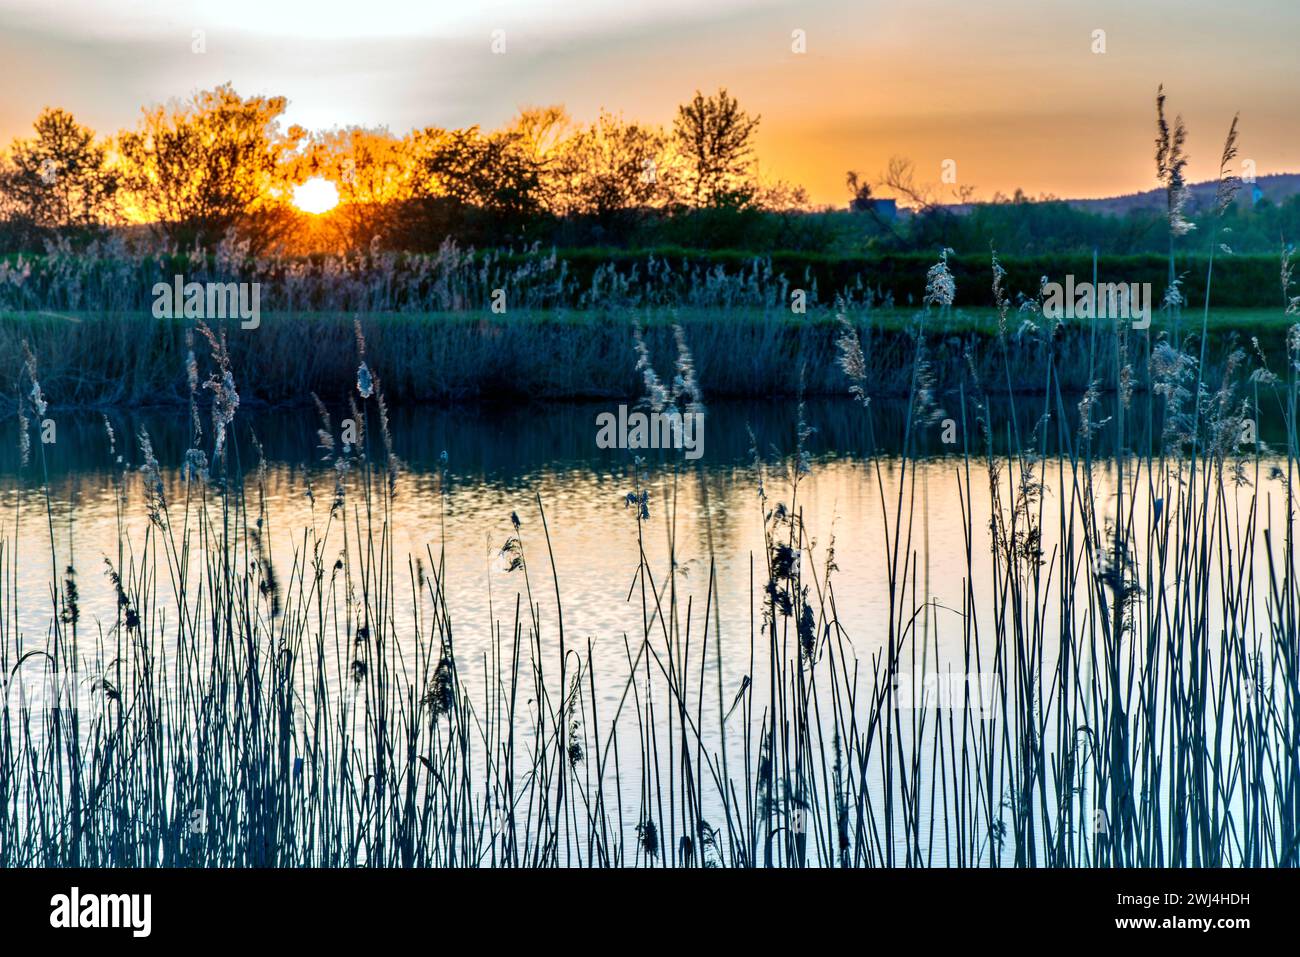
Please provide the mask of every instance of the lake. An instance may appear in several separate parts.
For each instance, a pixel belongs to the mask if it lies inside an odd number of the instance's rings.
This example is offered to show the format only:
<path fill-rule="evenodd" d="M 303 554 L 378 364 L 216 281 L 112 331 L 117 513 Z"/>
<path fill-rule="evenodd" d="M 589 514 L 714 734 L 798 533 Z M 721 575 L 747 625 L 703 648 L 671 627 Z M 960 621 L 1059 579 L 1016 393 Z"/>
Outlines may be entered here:
<path fill-rule="evenodd" d="M 48 676 L 23 656 L 54 642 L 59 628 L 50 582 L 61 580 L 66 658 L 68 566 L 75 568 L 78 697 L 86 715 L 106 706 L 94 694 L 122 657 L 121 608 L 148 602 L 153 658 L 172 679 L 173 707 L 203 658 L 179 646 L 207 640 L 201 623 L 215 612 L 191 593 L 181 627 L 175 597 L 177 578 L 210 576 L 229 553 L 276 570 L 264 610 L 266 634 L 312 636 L 292 649 L 296 671 L 290 750 L 302 761 L 315 715 L 368 715 L 376 667 L 393 678 L 378 711 L 403 722 L 401 688 L 422 685 L 454 643 L 455 687 L 478 722 L 479 754 L 463 756 L 465 814 L 480 821 L 473 863 L 527 853 L 578 864 L 610 853 L 622 861 L 753 862 L 964 863 L 1171 859 L 1197 843 L 1169 824 L 1191 798 L 1133 801 L 1177 767 L 1204 759 L 1163 742 L 1172 720 L 1225 731 L 1221 757 L 1242 774 L 1213 813 L 1251 817 L 1249 800 L 1281 779 L 1236 742 L 1250 700 L 1217 715 L 1181 696 L 1186 685 L 1261 677 L 1248 696 L 1286 676 L 1258 614 L 1273 608 L 1263 527 L 1285 524 L 1286 459 L 1249 460 L 1251 485 L 1213 477 L 1214 513 L 1196 520 L 1197 501 L 1175 499 L 1205 480 L 1185 462 L 1125 458 L 1125 502 L 1117 498 L 1114 457 L 1072 467 L 1054 451 L 1078 447 L 1071 427 L 1033 432 L 1045 403 L 1032 397 L 990 411 L 997 483 L 991 483 L 973 413 L 933 422 L 907 442 L 907 405 L 826 400 L 712 403 L 700 459 L 597 447 L 597 417 L 616 403 L 404 408 L 391 412 L 390 443 L 400 465 L 331 510 L 337 472 L 322 450 L 316 410 L 239 412 L 229 474 L 244 475 L 243 524 L 199 516 L 204 484 L 184 479 L 190 424 L 186 410 L 60 417 L 56 438 L 20 476 L 11 422 L 0 459 L 0 537 L 10 607 L 2 615 L 6 662 L 35 693 Z M 516 732 L 534 743 L 505 762 L 540 791 L 527 797 L 530 834 L 503 843 L 501 753 Z M 312 591 L 312 560 L 348 575 L 315 622 L 278 592 Z M 150 526 L 140 434 L 156 455 L 170 534 Z M 1236 545 L 1232 567 L 1178 568 L 1203 536 Z M 503 689 L 523 675 L 532 694 L 502 721 Z M 1235 847 L 1206 838 L 1226 860 L 1265 854 L 1266 842 Z M 569 772 L 538 735 L 545 726 L 572 750 Z M 372 461 L 382 457 L 375 409 L 364 415 Z M 575 776 L 583 813 L 563 802 L 565 773 Z M 363 718 L 357 760 L 377 774 Z M 348 860 L 386 859 L 382 841 L 368 842 Z M 109 572 L 138 585 L 124 605 Z M 1006 449 L 1038 446 L 1049 455 L 1005 458 Z M 1129 530 L 1122 549 L 1113 540 L 1117 508 Z M 619 810 L 590 802 L 608 786 Z M 971 429 L 972 458 L 962 455 L 962 429 Z M 1123 820 L 1122 842 L 1101 842 Z M 331 408 L 331 431 L 351 413 Z M 362 648 L 383 630 L 391 644 Z M 221 516 L 217 481 L 207 494 Z M 1254 811 L 1258 832 L 1275 827 Z M 227 552 L 222 527 L 237 535 Z"/>

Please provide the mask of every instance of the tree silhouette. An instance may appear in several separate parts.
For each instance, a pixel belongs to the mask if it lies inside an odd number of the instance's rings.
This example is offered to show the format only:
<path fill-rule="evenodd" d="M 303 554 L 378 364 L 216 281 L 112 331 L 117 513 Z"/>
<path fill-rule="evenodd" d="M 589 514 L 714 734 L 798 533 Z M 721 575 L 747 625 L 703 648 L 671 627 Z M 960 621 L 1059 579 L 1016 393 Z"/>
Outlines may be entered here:
<path fill-rule="evenodd" d="M 320 175 L 336 185 L 340 205 L 320 219 L 321 227 L 336 249 L 357 250 L 368 248 L 377 238 L 392 236 L 400 230 L 398 219 L 402 205 L 413 196 L 410 140 L 398 138 L 386 130 L 351 127 L 317 134 L 303 153 L 291 162 L 288 178 L 297 183 Z"/>
<path fill-rule="evenodd" d="M 35 137 L 14 140 L 7 160 L 0 167 L 0 189 L 7 218 L 29 232 L 29 239 L 52 233 L 92 234 L 115 219 L 118 176 L 109 165 L 107 146 L 97 142 L 93 131 L 78 124 L 71 114 L 61 109 L 45 109 L 34 123 Z"/>
<path fill-rule="evenodd" d="M 657 129 L 626 121 L 603 110 L 596 122 L 576 133 L 561 145 L 557 164 L 558 192 L 557 211 L 563 214 L 591 215 L 603 223 L 620 212 L 657 205 L 666 194 L 668 170 L 664 161 L 664 135 Z"/>
<path fill-rule="evenodd" d="M 846 186 L 850 194 L 849 209 L 855 212 L 861 212 L 871 210 L 873 197 L 870 183 L 860 177 L 859 172 L 850 170 L 846 174 Z"/>
<path fill-rule="evenodd" d="M 417 191 L 431 197 L 447 197 L 462 205 L 477 207 L 500 215 L 523 216 L 534 214 L 541 209 L 539 168 L 521 137 L 510 132 L 485 135 L 475 126 L 462 130 L 428 130 L 424 132 L 417 179 Z"/>
<path fill-rule="evenodd" d="M 707 98 L 698 91 L 690 102 L 679 106 L 673 129 L 673 142 L 685 166 L 685 190 L 688 203 L 697 207 L 712 205 L 743 205 L 752 198 L 753 190 L 751 171 L 754 135 L 761 117 L 748 115 L 723 88 L 716 94 Z"/>
<path fill-rule="evenodd" d="M 287 204 L 282 175 L 285 156 L 305 134 L 297 127 L 282 135 L 277 122 L 287 103 L 284 97 L 251 97 L 243 100 L 228 84 L 198 94 L 187 103 L 169 108 L 161 106 L 145 110 L 138 130 L 121 134 L 119 144 L 125 182 L 138 216 L 151 224 L 161 235 L 181 247 L 215 244 L 233 229 L 240 229 L 257 245 L 266 245 L 277 235 L 276 220 Z"/>

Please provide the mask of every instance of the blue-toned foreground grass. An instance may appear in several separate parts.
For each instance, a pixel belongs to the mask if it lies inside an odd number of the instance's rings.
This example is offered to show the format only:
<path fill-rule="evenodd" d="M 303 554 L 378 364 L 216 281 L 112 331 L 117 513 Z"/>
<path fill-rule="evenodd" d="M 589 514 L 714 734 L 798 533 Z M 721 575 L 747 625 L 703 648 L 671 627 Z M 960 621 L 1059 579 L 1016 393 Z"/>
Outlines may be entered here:
<path fill-rule="evenodd" d="M 971 373 L 949 411 L 969 437 L 951 473 L 963 506 L 965 576 L 959 660 L 942 660 L 918 545 L 925 523 L 912 437 L 939 417 L 923 348 L 911 359 L 912 405 L 902 457 L 869 463 L 884 502 L 884 534 L 872 554 L 814 555 L 801 513 L 802 431 L 793 438 L 788 475 L 755 476 L 765 553 L 751 556 L 752 620 L 722 621 L 715 564 L 705 582 L 653 561 L 643 543 L 630 600 L 642 610 L 641 631 L 623 636 L 626 669 L 596 673 L 590 640 L 566 633 L 543 501 L 523 502 L 500 549 L 518 588 L 495 599 L 491 643 L 466 651 L 445 599 L 449 569 L 438 550 L 399 555 L 390 518 L 396 468 L 374 354 L 363 352 L 349 419 L 370 427 L 346 439 L 322 409 L 320 444 L 337 481 L 313 492 L 321 520 L 309 529 L 274 529 L 256 467 L 245 482 L 238 457 L 259 455 L 254 439 L 241 431 L 226 345 L 214 335 L 208 391 L 190 374 L 189 394 L 213 393 L 211 425 L 196 430 L 182 496 L 169 498 L 147 436 L 140 436 L 144 499 L 119 484 L 120 510 L 146 509 L 151 521 L 142 541 L 123 534 L 101 577 L 70 566 L 49 525 L 0 544 L 0 663 L 6 683 L 0 730 L 0 864 L 7 866 L 904 866 L 1284 866 L 1296 864 L 1300 735 L 1300 659 L 1294 530 L 1298 335 L 1280 377 L 1233 359 L 1211 389 L 1193 356 L 1165 344 L 1150 351 L 1152 388 L 1137 397 L 1125 388 L 1132 342 L 1121 334 L 1112 352 L 1092 354 L 1097 381 L 1113 375 L 1113 391 L 1066 402 L 1046 337 L 1041 416 L 1034 422 L 992 422 L 986 397 L 1011 383 L 1006 337 L 990 341 L 996 386 Z M 865 573 L 886 575 L 890 607 L 870 635 L 848 635 L 837 618 L 835 596 Z M 49 561 L 51 602 L 45 634 L 19 633 L 14 566 Z M 610 508 L 646 541 L 678 507 L 639 484 Z M 948 700 L 902 678 L 930 671 L 990 676 Z M 1245 424 L 1268 414 L 1285 422 L 1286 449 L 1242 445 Z M 87 587 L 114 589 L 115 620 L 84 622 L 77 603 Z M 1160 447 L 1136 452 L 1125 445 L 1126 421 L 1163 422 Z M 719 631 L 749 632 L 749 659 L 738 663 L 720 654 Z M 271 535 L 293 537 L 290 566 L 272 563 Z M 839 341 L 850 379 L 863 372 L 849 334 Z M 1113 419 L 1114 448 L 1097 448 L 1101 420 Z M 29 403 L 45 403 L 31 358 Z M 553 593 L 555 615 L 543 615 L 541 592 Z M 1278 523 L 1268 497 L 1285 497 Z"/>
<path fill-rule="evenodd" d="M 374 364 L 384 370 L 386 391 L 393 402 L 634 397 L 641 384 L 630 342 L 634 322 L 640 322 L 651 345 L 671 347 L 673 324 L 682 325 L 697 357 L 699 379 L 710 396 L 762 397 L 795 394 L 802 362 L 806 395 L 843 395 L 848 387 L 835 365 L 838 312 L 820 307 L 798 315 L 783 307 L 723 306 L 705 308 L 594 307 L 587 310 L 538 310 L 356 313 L 344 311 L 265 312 L 252 330 L 232 324 L 227 345 L 245 404 L 309 404 L 312 391 L 327 396 L 353 373 L 353 322 L 362 318 Z M 12 396 L 24 390 L 23 343 L 41 355 L 44 383 L 60 407 L 103 408 L 126 405 L 185 405 L 188 393 L 177 375 L 189 351 L 186 320 L 158 320 L 149 313 L 56 311 L 0 313 L 0 410 L 12 407 Z M 939 388 L 957 391 L 973 357 L 982 376 L 1002 378 L 1009 357 L 1009 387 L 1018 393 L 1040 392 L 1050 358 L 1054 379 L 1066 393 L 1086 391 L 1094 376 L 1093 354 L 1115 349 L 1111 320 L 1048 322 L 1040 314 L 1003 317 L 994 309 L 956 308 L 925 318 L 929 357 Z M 875 307 L 844 308 L 862 337 L 873 395 L 906 398 L 910 393 L 916 310 Z M 1284 362 L 1286 325 L 1279 311 L 1216 309 L 1206 318 L 1213 356 L 1227 353 L 1222 344 L 1258 338 L 1262 350 L 1278 365 Z M 1132 339 L 1140 351 L 1163 334 L 1178 342 L 1185 333 L 1166 312 L 1155 313 L 1150 331 Z M 1146 354 L 1134 355 L 1134 388 L 1147 387 Z M 1010 350 L 994 348 L 1002 326 L 1009 326 Z"/>

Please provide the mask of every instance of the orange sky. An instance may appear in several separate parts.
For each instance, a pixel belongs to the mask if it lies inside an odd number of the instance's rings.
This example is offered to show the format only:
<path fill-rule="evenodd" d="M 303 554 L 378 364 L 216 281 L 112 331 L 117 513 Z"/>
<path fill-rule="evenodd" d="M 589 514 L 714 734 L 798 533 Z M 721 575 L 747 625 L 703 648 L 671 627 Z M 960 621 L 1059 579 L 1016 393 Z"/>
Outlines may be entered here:
<path fill-rule="evenodd" d="M 966 2 L 955 0 L 817 0 L 795 4 L 757 0 L 557 1 L 319 0 L 312 2 L 145 0 L 112 5 L 85 0 L 0 0 L 0 53 L 8 76 L 0 88 L 0 138 L 24 135 L 42 105 L 61 105 L 103 133 L 134 125 L 139 108 L 231 80 L 241 93 L 281 93 L 290 99 L 289 121 L 315 128 L 354 124 L 385 125 L 398 134 L 417 126 L 499 125 L 522 105 L 563 103 L 578 120 L 592 119 L 602 106 L 641 119 L 670 124 L 675 106 L 699 88 L 728 87 L 751 112 L 761 113 L 760 156 L 764 173 L 805 185 L 816 203 L 844 203 L 844 172 L 852 167 L 874 180 L 894 154 L 914 159 L 921 180 L 938 183 L 943 160 L 955 160 L 959 184 L 973 185 L 979 198 L 1016 189 L 1074 197 L 1113 195 L 1152 187 L 1153 93 L 1162 81 L 1189 125 L 1192 180 L 1212 178 L 1232 112 L 1241 110 L 1241 159 L 1254 159 L 1258 175 L 1300 169 L 1300 116 L 1295 87 L 1300 5 L 1291 0 L 1254 0 L 1248 16 L 1202 0 Z M 806 53 L 791 52 L 794 30 L 805 31 Z M 492 53 L 493 30 L 504 31 L 505 53 Z M 1105 53 L 1092 53 L 1095 30 L 1105 30 Z M 203 31 L 204 53 L 192 52 L 195 30 Z"/>

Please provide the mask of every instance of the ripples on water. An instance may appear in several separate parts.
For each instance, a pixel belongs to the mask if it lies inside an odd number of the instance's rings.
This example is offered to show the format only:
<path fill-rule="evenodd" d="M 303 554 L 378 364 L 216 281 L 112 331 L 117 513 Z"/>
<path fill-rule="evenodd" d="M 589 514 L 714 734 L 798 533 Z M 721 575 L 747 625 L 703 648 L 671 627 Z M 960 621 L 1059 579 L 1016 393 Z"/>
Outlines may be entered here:
<path fill-rule="evenodd" d="M 609 406 L 573 405 L 496 409 L 399 410 L 392 422 L 394 451 L 403 463 L 395 481 L 390 533 L 399 564 L 407 555 L 433 568 L 445 563 L 444 586 L 462 680 L 471 698 L 488 691 L 481 677 L 500 622 L 508 627 L 525 584 L 500 555 L 516 514 L 534 571 L 531 594 L 543 623 L 543 653 L 555 650 L 557 613 L 541 505 L 570 648 L 589 648 L 596 674 L 618 676 L 594 691 L 604 709 L 616 708 L 625 694 L 630 648 L 642 638 L 644 611 L 636 586 L 641 546 L 662 583 L 668 580 L 669 542 L 676 558 L 678 601 L 696 601 L 690 620 L 700 629 L 711 572 L 714 577 L 722 653 L 721 698 L 768 679 L 761 660 L 765 544 L 762 487 L 769 507 L 794 505 L 813 543 L 800 557 L 806 579 L 824 578 L 833 547 L 835 623 L 854 654 L 868 689 L 893 616 L 886 559 L 899 526 L 907 571 L 913 645 L 938 662 L 923 667 L 962 670 L 967 640 L 998 633 L 997 605 L 1007 597 L 989 559 L 991 499 L 986 469 L 926 435 L 919 451 L 931 453 L 908 463 L 899 455 L 906 409 L 885 405 L 874 408 L 871 429 L 859 408 L 846 401 L 807 404 L 809 471 L 790 500 L 799 410 L 794 402 L 719 405 L 710 410 L 699 467 L 653 452 L 638 470 L 630 452 L 595 448 L 595 416 Z M 105 556 L 120 568 L 142 545 L 148 525 L 135 435 L 147 428 L 160 463 L 175 525 L 187 492 L 180 473 L 189 421 L 171 411 L 113 419 L 121 461 L 112 458 L 101 420 L 71 417 L 46 453 L 50 514 L 35 469 L 20 476 L 11 452 L 0 455 L 0 538 L 8 542 L 19 607 L 6 613 L 16 651 L 42 646 L 53 626 L 49 581 L 68 564 L 77 567 L 82 634 L 107 631 L 117 614 L 115 594 L 103 572 Z M 316 446 L 314 414 L 289 412 L 239 416 L 236 431 L 249 494 L 257 481 L 252 434 L 265 450 L 266 540 L 281 578 L 299 566 L 304 529 L 326 530 L 334 477 Z M 1063 542 L 1057 509 L 1077 495 L 1052 461 L 1041 473 L 1045 519 L 1038 548 L 1053 562 Z M 1055 665 L 1059 609 L 1047 601 L 1039 625 L 1046 638 L 1038 667 L 1045 674 Z M 1102 460 L 1094 467 L 1096 508 L 1114 516 L 1114 461 Z M 649 491 L 649 519 L 641 530 L 624 498 L 638 483 Z M 1031 402 L 995 411 L 1006 424 L 1033 422 L 1042 409 Z M 1002 476 L 1004 504 L 1015 499 L 1019 468 L 1012 463 Z M 1260 521 L 1280 521 L 1283 496 L 1272 495 Z M 1148 497 L 1133 512 L 1141 525 L 1156 507 Z M 411 601 L 411 581 L 398 576 L 397 599 Z M 900 496 L 912 509 L 896 528 Z M 165 614 L 168 588 L 160 581 L 157 597 Z M 1276 480 L 1260 479 L 1264 489 L 1276 491 Z M 330 540 L 341 549 L 337 524 Z"/>

